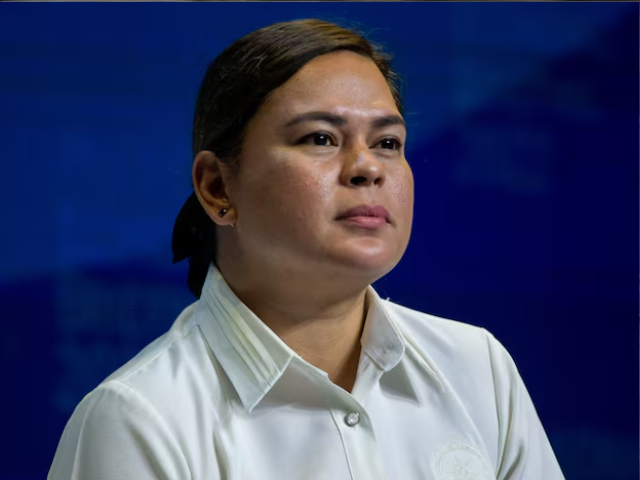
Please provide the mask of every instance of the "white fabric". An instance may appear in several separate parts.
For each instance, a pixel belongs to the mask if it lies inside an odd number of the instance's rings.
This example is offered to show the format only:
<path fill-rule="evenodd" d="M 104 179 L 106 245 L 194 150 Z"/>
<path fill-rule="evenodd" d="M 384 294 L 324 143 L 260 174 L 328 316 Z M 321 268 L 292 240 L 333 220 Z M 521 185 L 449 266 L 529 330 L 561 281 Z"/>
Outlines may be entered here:
<path fill-rule="evenodd" d="M 530 398 L 513 361 L 502 345 L 487 330 L 415 311 L 380 298 L 371 286 L 367 291 L 369 307 L 361 340 L 362 350 L 356 382 L 352 394 L 332 383 L 326 373 L 303 360 L 250 311 L 232 292 L 217 269 L 211 265 L 201 299 L 184 310 L 167 333 L 158 338 L 81 400 L 64 430 L 47 479 L 52 480 L 214 480 L 218 479 L 239 480 L 560 480 L 564 478 Z"/>

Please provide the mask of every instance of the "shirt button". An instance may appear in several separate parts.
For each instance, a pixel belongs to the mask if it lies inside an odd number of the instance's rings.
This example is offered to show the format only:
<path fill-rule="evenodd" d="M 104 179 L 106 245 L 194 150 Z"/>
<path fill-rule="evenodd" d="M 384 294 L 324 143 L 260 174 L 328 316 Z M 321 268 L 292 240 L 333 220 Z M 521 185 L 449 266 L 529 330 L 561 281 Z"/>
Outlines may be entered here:
<path fill-rule="evenodd" d="M 350 426 L 354 426 L 359 423 L 360 417 L 359 413 L 355 412 L 350 412 L 345 418 L 345 420 L 346 424 Z"/>

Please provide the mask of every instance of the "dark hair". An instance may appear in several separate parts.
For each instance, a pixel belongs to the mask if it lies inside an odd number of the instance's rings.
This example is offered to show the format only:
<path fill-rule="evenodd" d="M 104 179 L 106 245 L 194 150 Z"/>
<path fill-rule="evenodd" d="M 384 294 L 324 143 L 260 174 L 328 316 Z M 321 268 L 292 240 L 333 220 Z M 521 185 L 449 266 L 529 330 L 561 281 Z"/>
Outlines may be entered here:
<path fill-rule="evenodd" d="M 210 150 L 226 165 L 236 171 L 242 148 L 246 126 L 273 90 L 284 84 L 306 64 L 317 56 L 340 50 L 352 51 L 370 58 L 377 66 L 386 79 L 398 109 L 402 112 L 399 76 L 392 69 L 390 56 L 355 30 L 317 19 L 305 19 L 274 24 L 254 31 L 237 40 L 222 52 L 208 68 L 201 86 L 196 105 L 193 132 L 193 155 L 203 150 Z M 216 239 L 215 224 L 207 215 L 194 193 L 189 198 L 178 215 L 174 226 L 172 242 L 175 263 L 189 257 L 189 272 L 187 282 L 190 291 L 199 299 L 210 263 L 216 261 Z"/>

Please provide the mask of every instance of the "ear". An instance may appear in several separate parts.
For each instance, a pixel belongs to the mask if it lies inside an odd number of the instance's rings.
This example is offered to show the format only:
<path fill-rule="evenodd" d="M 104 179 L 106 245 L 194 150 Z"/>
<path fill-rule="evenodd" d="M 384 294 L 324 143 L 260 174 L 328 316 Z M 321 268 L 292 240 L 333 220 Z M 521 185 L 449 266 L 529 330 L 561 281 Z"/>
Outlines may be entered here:
<path fill-rule="evenodd" d="M 194 191 L 207 214 L 217 225 L 223 226 L 232 225 L 236 220 L 236 212 L 231 204 L 227 194 L 227 186 L 224 178 L 228 178 L 227 171 L 224 164 L 219 160 L 213 152 L 209 151 L 200 151 L 196 156 L 193 163 L 192 176 Z M 223 208 L 228 210 L 224 216 L 220 217 L 219 213 Z"/>

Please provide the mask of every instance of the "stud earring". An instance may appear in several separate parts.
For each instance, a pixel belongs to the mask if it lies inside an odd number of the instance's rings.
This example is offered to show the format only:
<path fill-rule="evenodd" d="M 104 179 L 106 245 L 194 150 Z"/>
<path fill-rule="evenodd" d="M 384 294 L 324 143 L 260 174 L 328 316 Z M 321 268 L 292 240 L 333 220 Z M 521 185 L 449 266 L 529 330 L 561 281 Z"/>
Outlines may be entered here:
<path fill-rule="evenodd" d="M 221 218 L 222 217 L 228 212 L 228 208 L 224 208 L 220 210 L 218 214 Z"/>

